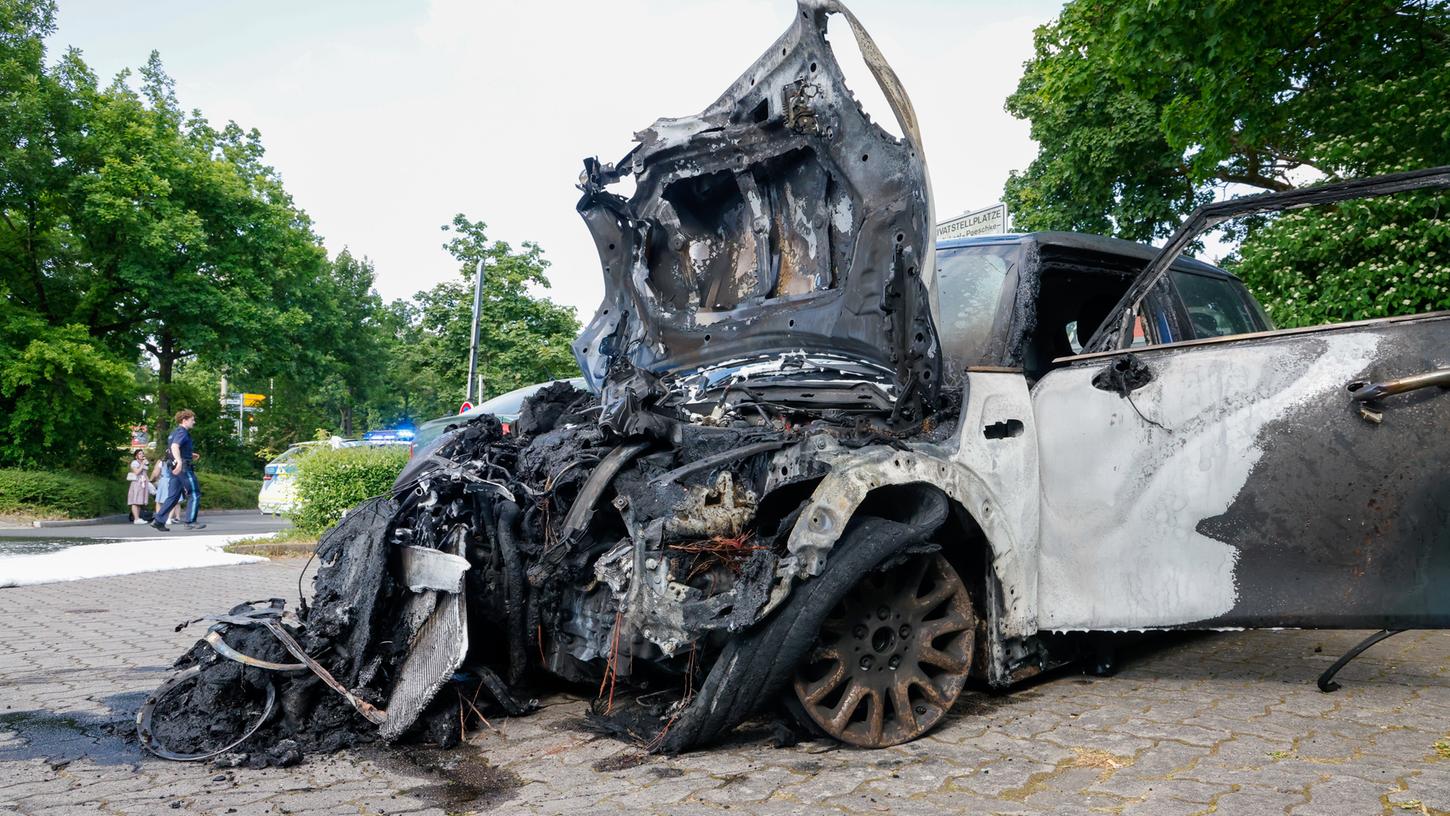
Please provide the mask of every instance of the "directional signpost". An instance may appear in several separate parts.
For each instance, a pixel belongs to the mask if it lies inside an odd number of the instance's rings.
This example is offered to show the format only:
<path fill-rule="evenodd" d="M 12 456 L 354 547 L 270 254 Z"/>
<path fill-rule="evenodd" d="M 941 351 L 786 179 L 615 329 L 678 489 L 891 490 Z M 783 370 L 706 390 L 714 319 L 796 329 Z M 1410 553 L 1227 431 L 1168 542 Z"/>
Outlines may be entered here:
<path fill-rule="evenodd" d="M 244 438 L 244 415 L 254 413 L 261 408 L 266 398 L 264 394 L 233 392 L 221 401 L 223 406 L 229 409 L 235 408 L 237 412 L 237 438 Z"/>

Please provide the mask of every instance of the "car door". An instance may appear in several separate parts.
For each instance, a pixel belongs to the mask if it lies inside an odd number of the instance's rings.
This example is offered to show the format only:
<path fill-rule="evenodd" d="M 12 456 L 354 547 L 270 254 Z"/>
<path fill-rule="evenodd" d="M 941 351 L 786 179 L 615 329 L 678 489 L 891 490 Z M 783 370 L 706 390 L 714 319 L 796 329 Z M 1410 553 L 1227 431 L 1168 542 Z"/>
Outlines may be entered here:
<path fill-rule="evenodd" d="M 1450 312 L 1087 355 L 1051 372 L 1034 387 L 1033 402 L 1039 436 L 1041 491 L 1040 626 L 1045 629 L 1284 627 L 1450 627 L 1450 391 L 1434 382 L 1450 382 Z M 1371 384 L 1425 375 L 1429 386 L 1362 402 Z"/>

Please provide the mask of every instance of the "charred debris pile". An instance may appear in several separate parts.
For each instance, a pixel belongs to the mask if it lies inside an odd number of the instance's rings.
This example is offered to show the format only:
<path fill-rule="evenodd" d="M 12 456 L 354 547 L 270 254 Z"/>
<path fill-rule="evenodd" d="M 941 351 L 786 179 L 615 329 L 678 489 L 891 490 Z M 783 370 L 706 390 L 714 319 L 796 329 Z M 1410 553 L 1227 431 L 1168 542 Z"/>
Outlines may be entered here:
<path fill-rule="evenodd" d="M 558 382 L 528 400 L 510 436 L 488 415 L 467 424 L 430 455 L 412 462 L 392 494 L 364 502 L 319 542 L 313 598 L 288 611 L 281 599 L 253 601 L 191 623 L 210 623 L 206 636 L 176 662 L 183 671 L 150 697 L 138 714 L 138 734 L 148 749 L 162 757 L 259 766 L 294 763 L 307 751 L 329 751 L 373 741 L 422 740 L 447 747 L 494 716 L 527 714 L 537 680 L 552 676 L 594 696 L 597 725 L 659 751 L 678 752 L 708 741 L 775 699 L 808 646 L 828 598 L 791 598 L 791 583 L 802 576 L 785 540 L 803 503 L 837 451 L 942 436 L 941 424 L 921 421 L 901 434 L 871 416 L 827 419 L 759 409 L 717 423 L 683 422 L 655 412 L 645 422 L 657 435 L 622 436 L 608 426 L 599 398 Z"/>

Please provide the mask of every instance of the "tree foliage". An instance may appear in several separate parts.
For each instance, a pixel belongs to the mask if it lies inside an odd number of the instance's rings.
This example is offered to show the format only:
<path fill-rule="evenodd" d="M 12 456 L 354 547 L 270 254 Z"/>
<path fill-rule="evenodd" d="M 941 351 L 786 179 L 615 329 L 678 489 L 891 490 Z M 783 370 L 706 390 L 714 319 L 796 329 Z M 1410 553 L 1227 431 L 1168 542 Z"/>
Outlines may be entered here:
<path fill-rule="evenodd" d="M 123 424 L 132 412 L 136 395 L 135 382 L 130 368 L 94 341 L 82 325 L 50 326 L 31 316 L 0 304 L 0 462 L 35 468 L 58 468 L 103 471 L 114 465 L 116 445 L 124 441 Z"/>
<path fill-rule="evenodd" d="M 43 39 L 54 31 L 55 5 L 50 2 L 15 0 L 0 7 L 0 278 L 12 310 L 53 329 L 77 326 L 120 361 L 133 360 L 144 347 L 157 361 L 157 408 L 162 432 L 168 419 L 171 383 L 177 362 L 202 354 L 214 365 L 241 368 L 268 362 L 255 338 L 305 325 L 309 316 L 288 297 L 319 275 L 327 259 L 304 214 L 293 205 L 275 172 L 263 163 L 259 134 L 231 124 L 216 130 L 197 112 L 183 113 L 158 55 L 154 52 L 135 78 L 125 71 L 103 87 L 75 50 L 68 51 L 53 65 L 46 65 Z M 113 441 L 118 429 L 107 426 L 100 436 Z"/>
<path fill-rule="evenodd" d="M 484 309 L 483 375 L 490 394 L 573 371 L 568 345 L 579 327 L 572 312 L 535 294 L 548 286 L 541 248 L 526 242 L 521 251 L 486 239 L 483 223 L 455 218 L 446 247 L 467 274 L 408 300 L 385 305 L 374 288 L 376 270 L 367 258 L 345 248 L 330 260 L 306 213 L 294 202 L 266 157 L 260 134 L 231 122 L 215 127 L 198 111 L 184 109 L 158 54 L 103 84 L 73 48 L 48 61 L 44 40 L 56 32 L 54 0 L 0 0 L 0 295 L 0 454 L 0 466 L 55 462 L 105 473 L 118 467 L 129 424 L 144 422 L 162 439 L 177 408 L 197 412 L 196 447 L 212 468 L 243 474 L 256 472 L 263 458 L 322 431 L 352 436 L 371 428 L 455 411 L 465 387 L 473 265 L 482 258 L 491 263 Z M 221 391 L 265 393 L 264 410 L 244 418 L 246 445 L 235 438 L 236 421 L 217 404 Z"/>
<path fill-rule="evenodd" d="M 577 375 L 578 368 L 569 346 L 581 327 L 573 311 L 533 292 L 550 287 L 545 272 L 548 265 L 539 246 L 529 241 L 516 251 L 507 242 L 487 240 L 485 224 L 458 214 L 443 230 L 450 235 L 443 247 L 459 262 L 460 280 L 443 282 L 415 296 L 414 303 L 395 307 L 398 350 L 394 373 L 396 383 L 425 417 L 455 411 L 465 392 L 471 329 L 474 274 L 480 260 L 486 264 L 481 311 L 478 367 L 484 399 L 533 383 Z"/>
<path fill-rule="evenodd" d="M 1006 110 L 1029 121 L 1040 153 L 1025 171 L 1011 175 L 1004 192 L 1018 229 L 1075 229 L 1141 240 L 1163 237 L 1193 208 L 1222 194 L 1290 189 L 1305 183 L 1432 166 L 1450 161 L 1450 5 L 1403 0 L 1327 3 L 1257 0 L 1127 2 L 1072 0 L 1056 20 L 1036 30 L 1033 55 Z M 1228 234 L 1242 242 L 1236 268 L 1283 326 L 1450 307 L 1450 249 L 1432 196 L 1416 196 L 1318 209 L 1276 219 L 1248 221 Z"/>

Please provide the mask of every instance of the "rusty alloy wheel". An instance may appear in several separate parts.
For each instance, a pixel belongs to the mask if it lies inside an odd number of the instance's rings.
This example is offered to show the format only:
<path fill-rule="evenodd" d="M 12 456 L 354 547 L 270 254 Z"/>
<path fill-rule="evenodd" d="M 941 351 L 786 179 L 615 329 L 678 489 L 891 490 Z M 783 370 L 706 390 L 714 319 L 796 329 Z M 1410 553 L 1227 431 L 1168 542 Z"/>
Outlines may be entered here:
<path fill-rule="evenodd" d="M 914 557 L 886 571 L 874 571 L 863 578 L 823 622 L 816 645 L 797 671 L 793 688 L 806 716 L 828 735 L 854 746 L 876 748 L 905 743 L 927 732 L 948 712 L 961 692 L 970 668 L 976 622 L 968 589 L 943 555 L 933 554 Z"/>

